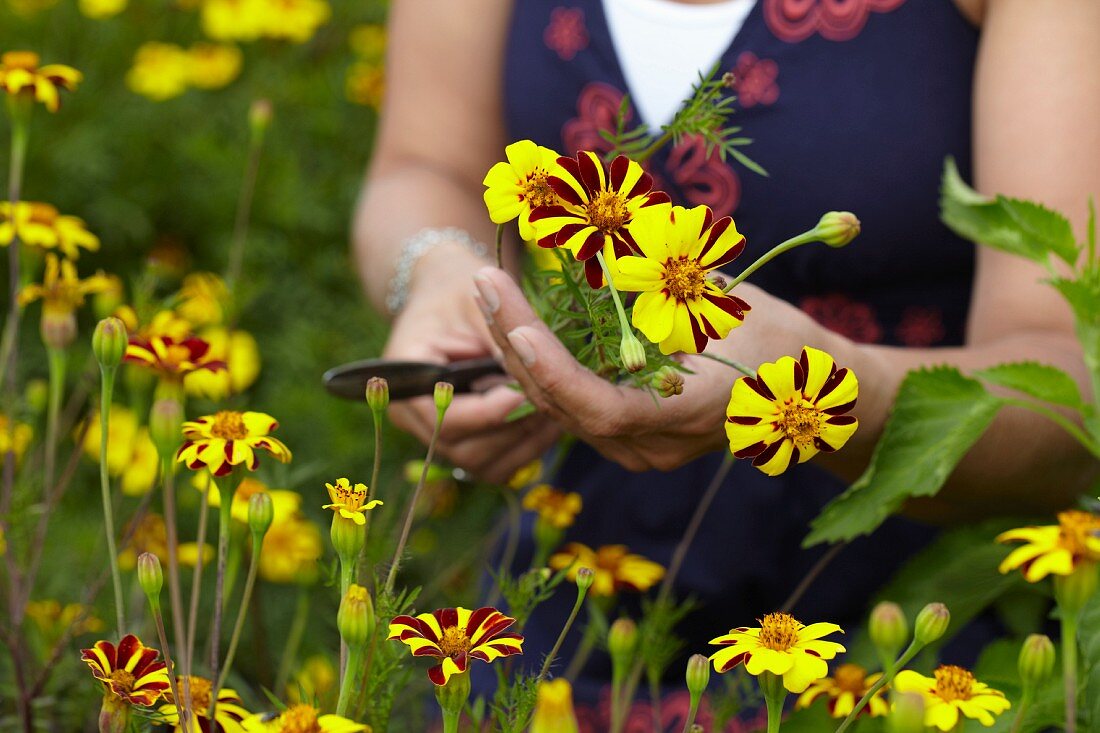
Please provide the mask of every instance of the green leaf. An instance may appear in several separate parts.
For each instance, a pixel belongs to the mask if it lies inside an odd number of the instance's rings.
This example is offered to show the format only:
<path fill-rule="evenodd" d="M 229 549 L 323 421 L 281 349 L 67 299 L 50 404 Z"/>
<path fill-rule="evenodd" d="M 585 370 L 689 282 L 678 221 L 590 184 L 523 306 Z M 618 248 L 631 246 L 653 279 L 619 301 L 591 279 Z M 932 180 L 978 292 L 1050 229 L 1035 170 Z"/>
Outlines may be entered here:
<path fill-rule="evenodd" d="M 984 382 L 1000 386 L 1023 393 L 1039 400 L 1067 407 L 1080 411 L 1085 407 L 1077 384 L 1069 375 L 1057 368 L 1033 362 L 1018 362 L 998 365 L 991 368 L 975 372 L 973 376 Z"/>
<path fill-rule="evenodd" d="M 1085 363 L 1089 371 L 1094 395 L 1100 395 L 1100 274 L 1094 266 L 1087 266 L 1083 274 L 1077 279 L 1054 278 L 1051 283 L 1069 303 L 1074 313 L 1076 334 L 1081 345 Z M 1086 413 L 1085 426 L 1095 441 L 1100 442 L 1100 416 L 1094 408 Z"/>
<path fill-rule="evenodd" d="M 910 372 L 903 381 L 890 417 L 867 470 L 844 494 L 830 502 L 812 523 L 812 530 L 803 543 L 806 547 L 825 542 L 837 542 L 872 533 L 910 497 L 935 495 L 963 456 L 984 432 L 1004 402 L 986 391 L 978 381 L 964 376 L 955 368 L 938 367 Z"/>

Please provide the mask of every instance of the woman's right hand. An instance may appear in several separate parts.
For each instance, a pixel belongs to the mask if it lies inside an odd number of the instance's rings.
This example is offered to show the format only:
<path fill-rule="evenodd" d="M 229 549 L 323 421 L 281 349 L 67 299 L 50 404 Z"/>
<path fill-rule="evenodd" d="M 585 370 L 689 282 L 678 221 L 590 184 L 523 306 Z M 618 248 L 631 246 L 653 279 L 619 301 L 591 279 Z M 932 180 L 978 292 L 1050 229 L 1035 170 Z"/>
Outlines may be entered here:
<path fill-rule="evenodd" d="M 487 263 L 458 245 L 444 245 L 428 251 L 416 265 L 405 306 L 395 319 L 384 352 L 384 358 L 442 363 L 500 355 L 474 298 L 473 274 Z M 507 423 L 506 416 L 523 402 L 524 394 L 503 381 L 480 393 L 456 395 L 446 414 L 436 451 L 442 458 L 487 482 L 504 483 L 519 468 L 540 457 L 562 435 L 558 426 L 546 416 L 535 414 Z M 391 403 L 390 416 L 396 425 L 428 444 L 434 427 L 436 411 L 431 395 Z"/>

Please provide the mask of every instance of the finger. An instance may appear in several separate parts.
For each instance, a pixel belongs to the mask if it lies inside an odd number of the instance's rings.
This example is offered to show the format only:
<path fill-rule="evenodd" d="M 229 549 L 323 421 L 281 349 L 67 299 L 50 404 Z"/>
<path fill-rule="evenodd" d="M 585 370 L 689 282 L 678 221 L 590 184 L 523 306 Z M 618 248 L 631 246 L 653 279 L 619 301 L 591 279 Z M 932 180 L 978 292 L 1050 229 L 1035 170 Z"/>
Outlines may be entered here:
<path fill-rule="evenodd" d="M 498 431 L 508 425 L 506 419 L 509 414 L 523 403 L 525 396 L 521 391 L 506 385 L 499 385 L 479 394 L 456 395 L 451 405 L 448 409 L 441 429 L 440 438 L 444 443 L 453 443 L 482 433 Z"/>
<path fill-rule="evenodd" d="M 388 412 L 391 422 L 400 429 L 413 435 L 425 445 L 429 442 L 434 428 L 435 410 L 433 399 L 429 397 L 419 397 L 391 403 Z"/>
<path fill-rule="evenodd" d="M 485 481 L 498 485 L 504 485 L 519 470 L 533 461 L 544 456 L 549 449 L 560 440 L 562 433 L 561 428 L 555 423 L 547 420 L 538 430 L 529 436 L 527 440 L 514 446 L 491 464 L 482 475 Z"/>
<path fill-rule="evenodd" d="M 520 467 L 540 456 L 552 441 L 549 436 L 560 434 L 560 430 L 553 422 L 540 417 L 525 419 L 512 424 L 504 430 L 463 440 L 456 444 L 439 446 L 439 452 L 451 463 L 482 479 L 493 482 L 504 482 Z"/>

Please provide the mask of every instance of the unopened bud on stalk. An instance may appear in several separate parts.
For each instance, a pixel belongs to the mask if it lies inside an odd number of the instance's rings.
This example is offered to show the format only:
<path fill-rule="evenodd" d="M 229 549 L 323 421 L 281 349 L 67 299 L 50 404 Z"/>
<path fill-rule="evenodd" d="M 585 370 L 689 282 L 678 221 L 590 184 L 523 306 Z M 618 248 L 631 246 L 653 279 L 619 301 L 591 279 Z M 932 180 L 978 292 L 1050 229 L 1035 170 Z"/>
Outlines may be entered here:
<path fill-rule="evenodd" d="M 861 224 L 857 217 L 851 212 L 842 212 L 832 211 L 823 215 L 815 229 L 821 241 L 831 247 L 838 248 L 847 245 L 859 235 L 861 230 Z"/>
<path fill-rule="evenodd" d="M 637 624 L 629 618 L 618 618 L 610 627 L 608 638 L 608 648 L 613 661 L 620 660 L 631 660 L 637 644 Z"/>
<path fill-rule="evenodd" d="M 387 409 L 389 402 L 389 389 L 387 379 L 379 377 L 371 377 L 367 383 L 365 392 L 366 396 L 366 400 L 371 409 L 376 412 L 381 412 Z"/>
<path fill-rule="evenodd" d="M 162 398 L 156 400 L 151 408 L 149 422 L 150 435 L 162 460 L 173 456 L 182 441 L 183 407 L 178 399 Z"/>
<path fill-rule="evenodd" d="M 710 666 L 708 658 L 700 654 L 694 654 L 689 658 L 686 669 L 686 684 L 692 700 L 699 698 L 706 689 L 709 683 L 710 675 Z"/>
<path fill-rule="evenodd" d="M 70 311 L 61 311 L 53 312 L 44 308 L 42 314 L 40 322 L 40 334 L 43 342 L 49 349 L 63 350 L 69 347 L 75 339 L 77 334 L 77 321 L 74 313 Z"/>
<path fill-rule="evenodd" d="M 261 491 L 254 494 L 249 498 L 248 519 L 250 530 L 254 537 L 262 537 L 267 531 L 273 522 L 274 514 L 272 497 L 265 491 Z"/>
<path fill-rule="evenodd" d="M 950 613 L 947 607 L 941 603 L 932 603 L 925 606 L 919 613 L 916 619 L 914 631 L 914 638 L 923 645 L 935 642 L 945 634 L 950 622 Z"/>
<path fill-rule="evenodd" d="M 872 641 L 885 663 L 892 664 L 909 639 L 909 625 L 904 613 L 898 604 L 892 602 L 884 601 L 876 605 L 871 614 L 869 624 L 869 634 Z"/>
<path fill-rule="evenodd" d="M 454 389 L 453 384 L 446 382 L 436 382 L 434 390 L 434 401 L 437 411 L 440 415 L 447 410 L 453 401 Z"/>
<path fill-rule="evenodd" d="M 651 383 L 653 387 L 661 397 L 667 398 L 679 395 L 683 393 L 684 380 L 679 371 L 669 366 L 665 366 L 655 373 Z"/>
<path fill-rule="evenodd" d="M 441 709 L 446 713 L 457 714 L 461 712 L 469 698 L 471 686 L 470 687 L 469 671 L 452 674 L 446 684 L 435 687 L 436 698 Z"/>
<path fill-rule="evenodd" d="M 924 713 L 925 705 L 922 696 L 917 693 L 909 692 L 905 693 L 895 693 L 893 700 L 893 708 L 887 722 L 887 728 L 890 733 L 923 733 L 926 729 L 924 725 Z"/>
<path fill-rule="evenodd" d="M 271 122 L 273 115 L 273 106 L 269 99 L 257 99 L 251 105 L 249 111 L 249 120 L 250 130 L 253 137 L 257 142 L 261 140 Z"/>
<path fill-rule="evenodd" d="M 1039 634 L 1032 634 L 1026 639 L 1021 648 L 1018 660 L 1018 670 L 1025 689 L 1029 688 L 1035 690 L 1047 682 L 1050 678 L 1053 672 L 1056 654 L 1054 645 L 1049 637 Z"/>
<path fill-rule="evenodd" d="M 143 591 L 148 597 L 154 608 L 159 606 L 159 598 L 163 584 L 163 574 L 159 557 L 149 552 L 144 552 L 137 557 L 137 574 L 139 583 Z"/>
<path fill-rule="evenodd" d="M 586 592 L 590 589 L 594 582 L 595 574 L 591 568 L 585 567 L 581 567 L 577 573 L 575 582 L 580 590 Z"/>
<path fill-rule="evenodd" d="M 620 355 L 623 365 L 629 372 L 634 373 L 639 371 L 645 367 L 647 362 L 645 348 L 633 333 L 628 332 L 623 334 L 620 347 Z"/>
<path fill-rule="evenodd" d="M 118 366 L 124 358 L 128 342 L 127 330 L 123 322 L 118 317 L 109 317 L 101 320 L 97 325 L 92 338 L 92 350 L 101 367 L 106 368 L 113 368 Z"/>
<path fill-rule="evenodd" d="M 342 638 L 349 646 L 354 647 L 365 645 L 373 635 L 375 627 L 375 618 L 372 600 L 368 591 L 361 586 L 352 583 L 341 601 L 337 617 L 337 624 Z"/>

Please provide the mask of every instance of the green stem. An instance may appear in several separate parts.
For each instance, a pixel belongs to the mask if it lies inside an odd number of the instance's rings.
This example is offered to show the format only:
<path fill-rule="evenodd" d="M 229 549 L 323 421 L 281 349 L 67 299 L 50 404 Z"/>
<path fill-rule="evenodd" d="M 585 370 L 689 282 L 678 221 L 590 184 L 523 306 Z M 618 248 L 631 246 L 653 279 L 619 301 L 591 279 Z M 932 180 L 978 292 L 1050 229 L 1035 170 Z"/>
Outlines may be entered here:
<path fill-rule="evenodd" d="M 449 711 L 443 710 L 443 733 L 458 733 L 461 710 Z"/>
<path fill-rule="evenodd" d="M 611 274 L 601 250 L 596 255 L 598 261 L 601 266 L 611 294 L 619 318 L 621 331 L 624 336 L 633 332 L 621 301 L 620 296 L 614 284 Z"/>
<path fill-rule="evenodd" d="M 777 256 L 803 244 L 818 241 L 817 227 L 791 238 L 774 247 L 751 264 L 728 284 L 722 291 L 728 293 L 762 266 Z"/>
<path fill-rule="evenodd" d="M 357 645 L 349 649 L 347 668 L 340 685 L 339 696 L 335 715 L 345 716 L 352 697 L 353 683 L 357 676 L 356 671 L 362 666 L 363 656 L 363 645 Z"/>
<path fill-rule="evenodd" d="M 123 635 L 125 627 L 124 604 L 122 582 L 118 561 L 108 467 L 108 451 L 109 421 L 116 367 L 101 367 L 100 435 L 99 466 L 101 496 L 110 566 L 113 584 L 117 627 L 119 638 Z"/>
<path fill-rule="evenodd" d="M 1031 689 L 1026 689 L 1021 699 L 1011 728 L 1009 733 L 1019 733 L 1021 729 L 1025 717 L 1033 701 L 1034 695 Z"/>
<path fill-rule="evenodd" d="M 640 152 L 632 156 L 632 160 L 640 164 L 647 160 L 664 146 L 668 142 L 673 138 L 673 132 L 670 130 L 665 130 L 663 133 Z"/>
<path fill-rule="evenodd" d="M 693 695 L 691 698 L 688 715 L 681 733 L 690 733 L 691 728 L 693 725 L 697 715 L 700 704 L 701 696 L 697 697 Z"/>
<path fill-rule="evenodd" d="M 169 596 L 173 617 L 173 631 L 177 648 L 182 648 L 185 644 L 178 550 L 179 546 L 175 498 L 174 463 L 172 455 L 162 456 L 161 468 L 162 478 L 162 493 L 165 519 L 168 561 Z"/>
<path fill-rule="evenodd" d="M 1065 613 L 1062 619 L 1061 628 L 1063 675 L 1065 691 L 1065 733 L 1077 733 L 1077 635 L 1078 615 L 1074 613 Z"/>
<path fill-rule="evenodd" d="M 517 551 L 521 526 L 521 507 L 514 491 L 505 487 L 502 492 L 507 505 L 507 523 L 508 531 L 499 569 L 500 573 L 510 572 Z M 494 584 L 491 592 L 486 602 L 488 606 L 495 606 L 500 596 L 501 590 L 499 584 Z"/>
<path fill-rule="evenodd" d="M 437 410 L 437 417 L 419 480 L 409 503 L 403 527 L 384 586 L 386 595 L 391 595 L 400 565 L 401 558 L 411 530 L 417 504 L 431 466 L 443 419 L 443 410 Z"/>
<path fill-rule="evenodd" d="M 504 223 L 497 225 L 495 241 L 495 254 L 496 264 L 499 269 L 503 269 L 503 245 Z"/>
<path fill-rule="evenodd" d="M 661 707 L 661 697 L 660 680 L 659 676 L 650 673 L 648 676 L 649 692 L 651 703 L 651 708 L 654 725 L 654 730 L 660 730 L 662 718 Z"/>
<path fill-rule="evenodd" d="M 566 670 L 564 677 L 572 683 L 580 673 L 595 647 L 598 635 L 595 626 L 591 623 L 589 623 L 570 663 Z"/>
<path fill-rule="evenodd" d="M 21 287 L 21 243 L 17 226 L 13 233 L 13 238 L 9 246 L 9 308 L 5 330 L 3 348 L 3 361 L 0 365 L 0 382 L 5 386 L 8 399 L 14 399 L 16 378 L 15 371 L 18 349 L 18 337 L 22 310 L 18 301 L 18 294 Z M 29 135 L 28 115 L 13 110 L 10 160 L 9 169 L 9 193 L 8 198 L 12 211 L 13 222 L 18 220 L 15 217 L 15 209 L 20 201 L 25 160 Z"/>
<path fill-rule="evenodd" d="M 711 353 L 699 352 L 698 356 L 710 359 L 733 369 L 746 376 L 752 377 L 756 377 L 756 372 L 752 370 L 746 365 L 738 361 L 727 359 Z"/>
<path fill-rule="evenodd" d="M 1014 398 L 1005 398 L 1005 403 L 1027 409 L 1043 416 L 1055 423 L 1065 431 L 1096 457 L 1100 459 L 1100 446 L 1084 431 L 1070 420 L 1056 411 L 1036 402 Z"/>
<path fill-rule="evenodd" d="M 274 690 L 276 695 L 280 697 L 285 693 L 291 670 L 294 665 L 301 642 L 304 635 L 309 618 L 310 598 L 309 588 L 304 585 L 300 585 L 294 614 L 281 657 Z"/>
<path fill-rule="evenodd" d="M 211 696 L 209 719 L 215 719 L 214 710 L 218 694 L 224 685 L 232 666 L 255 584 L 264 535 L 253 533 L 252 550 L 244 588 L 233 630 L 222 669 L 218 677 Z"/>
<path fill-rule="evenodd" d="M 209 663 L 212 678 L 216 679 L 219 674 L 220 643 L 226 572 L 231 531 L 231 509 L 237 482 L 227 478 L 227 480 L 215 480 L 219 490 L 219 529 L 214 606 L 210 640 Z M 233 472 L 230 477 L 236 476 Z"/>
<path fill-rule="evenodd" d="M 554 645 L 544 661 L 538 676 L 538 680 L 545 680 L 549 673 L 551 666 L 559 651 L 566 637 L 574 623 L 581 607 L 586 596 L 586 590 L 578 587 L 576 600 L 572 609 Z"/>
<path fill-rule="evenodd" d="M 182 697 L 177 688 L 177 675 L 168 644 L 159 601 L 155 596 L 149 596 L 150 604 L 168 675 L 169 686 L 176 708 L 180 730 L 190 730 L 189 722 L 188 711 L 184 705 Z"/>
<path fill-rule="evenodd" d="M 767 733 L 779 733 L 782 720 L 784 702 L 787 696 L 787 691 L 783 685 L 783 677 L 769 672 L 764 672 L 759 678 L 759 684 L 764 694 L 767 710 Z"/>
<path fill-rule="evenodd" d="M 836 730 L 835 733 L 842 733 L 847 730 L 873 697 L 882 689 L 893 680 L 894 676 L 908 664 L 925 645 L 914 639 L 893 665 L 889 672 L 884 672 L 879 679 L 863 696 L 856 704 L 852 710 Z"/>
<path fill-rule="evenodd" d="M 346 558 L 340 557 L 340 598 L 342 603 L 355 577 L 356 567 L 355 558 Z M 341 638 L 340 647 L 340 664 L 339 673 L 342 687 L 347 676 L 347 671 L 349 667 L 349 648 L 345 641 Z"/>
<path fill-rule="evenodd" d="M 233 235 L 226 275 L 226 286 L 231 294 L 242 270 L 245 247 L 247 242 L 249 225 L 262 148 L 262 136 L 254 135 L 250 140 L 245 173 L 236 213 Z"/>
<path fill-rule="evenodd" d="M 199 521 L 196 540 L 199 555 L 193 571 L 187 628 L 186 648 L 186 654 L 183 660 L 185 677 L 190 676 L 192 672 L 196 637 L 197 633 L 197 623 L 204 564 L 203 555 L 205 549 L 208 519 L 209 498 L 213 483 L 213 477 L 207 472 L 206 479 L 206 486 L 200 501 Z"/>
<path fill-rule="evenodd" d="M 45 451 L 44 490 L 48 494 L 54 485 L 58 436 L 58 428 L 66 374 L 66 354 L 63 349 L 48 347 L 49 379 L 47 415 L 47 431 Z M 105 434 L 100 442 L 106 442 Z"/>

